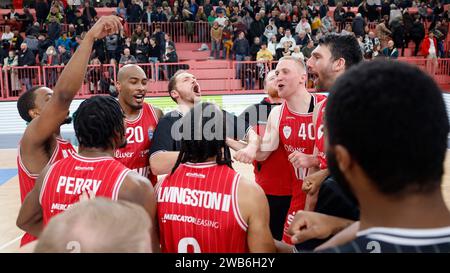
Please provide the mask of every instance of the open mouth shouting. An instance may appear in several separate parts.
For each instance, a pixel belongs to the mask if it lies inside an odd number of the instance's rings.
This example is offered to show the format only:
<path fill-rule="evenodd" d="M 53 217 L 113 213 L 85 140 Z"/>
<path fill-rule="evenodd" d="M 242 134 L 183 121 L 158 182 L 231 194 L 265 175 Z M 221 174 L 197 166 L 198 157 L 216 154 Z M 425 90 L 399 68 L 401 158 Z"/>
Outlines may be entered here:
<path fill-rule="evenodd" d="M 134 96 L 136 103 L 140 104 L 144 102 L 144 94 L 138 94 L 134 95 Z"/>
<path fill-rule="evenodd" d="M 194 83 L 192 88 L 195 95 L 197 96 L 201 96 L 201 93 L 199 85 L 196 83 Z"/>

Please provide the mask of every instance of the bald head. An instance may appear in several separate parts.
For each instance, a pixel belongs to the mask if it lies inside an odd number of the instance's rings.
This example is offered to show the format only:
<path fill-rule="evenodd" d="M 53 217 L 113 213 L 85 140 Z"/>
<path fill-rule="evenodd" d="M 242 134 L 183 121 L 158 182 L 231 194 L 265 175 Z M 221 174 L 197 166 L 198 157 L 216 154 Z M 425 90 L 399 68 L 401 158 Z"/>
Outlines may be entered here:
<path fill-rule="evenodd" d="M 139 78 L 147 78 L 145 73 L 143 69 L 139 66 L 135 64 L 128 64 L 119 69 L 119 71 L 117 77 L 118 82 L 121 83 L 128 80 L 131 77 L 137 76 Z"/>

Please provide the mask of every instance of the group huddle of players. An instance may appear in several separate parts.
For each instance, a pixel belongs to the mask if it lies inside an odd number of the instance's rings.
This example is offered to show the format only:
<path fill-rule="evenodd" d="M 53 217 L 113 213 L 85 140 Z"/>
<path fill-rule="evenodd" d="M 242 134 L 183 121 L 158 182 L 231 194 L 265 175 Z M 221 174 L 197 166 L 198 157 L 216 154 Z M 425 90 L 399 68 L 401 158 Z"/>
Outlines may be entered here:
<path fill-rule="evenodd" d="M 201 102 L 201 89 L 193 74 L 180 70 L 169 80 L 168 95 L 177 103 L 177 109 L 166 114 L 144 101 L 148 78 L 138 65 L 126 65 L 119 70 L 117 84 L 118 100 L 107 96 L 94 96 L 82 102 L 72 118 L 78 144 L 78 153 L 71 144 L 60 137 L 60 126 L 69 122 L 68 109 L 83 81 L 93 42 L 119 30 L 122 24 L 115 16 L 104 16 L 91 28 L 52 90 L 45 87 L 35 87 L 21 95 L 18 101 L 19 115 L 29 123 L 19 145 L 18 162 L 22 206 L 16 224 L 26 232 L 20 245 L 24 245 L 36 240 L 54 216 L 67 210 L 84 196 L 128 201 L 143 206 L 151 220 L 149 252 L 276 252 L 309 251 L 334 247 L 357 238 L 357 231 L 371 227 L 363 216 L 360 191 L 352 183 L 353 177 L 374 179 L 378 175 L 364 169 L 365 159 L 355 156 L 359 152 L 341 145 L 345 130 L 324 125 L 347 114 L 331 108 L 333 116 L 329 116 L 328 105 L 332 106 L 340 99 L 339 105 L 355 103 L 350 109 L 356 111 L 366 103 L 355 98 L 339 98 L 344 92 L 332 93 L 329 104 L 326 96 L 310 92 L 306 89 L 307 71 L 314 74 L 321 89 L 330 91 L 337 88 L 353 90 L 352 80 L 364 80 L 365 70 L 382 71 L 389 66 L 405 69 L 407 73 L 420 73 L 407 65 L 374 63 L 358 65 L 362 59 L 357 40 L 353 36 L 327 35 L 319 43 L 306 65 L 291 57 L 281 58 L 275 70 L 268 72 L 265 81 L 266 97 L 260 103 L 250 106 L 238 117 L 220 109 L 215 104 Z M 235 151 L 234 160 L 254 165 L 255 181 L 251 181 L 233 170 L 230 148 Z M 449 218 L 448 214 L 437 227 L 448 227 L 439 233 L 439 239 L 449 247 Z M 396 193 L 414 187 L 389 185 L 379 191 L 384 194 Z M 344 77 L 335 80 L 353 66 L 358 66 L 353 72 L 363 71 L 360 78 Z M 415 178 L 409 181 L 421 190 L 428 187 L 419 183 L 429 179 Z M 444 109 L 440 127 L 449 132 Z M 363 138 L 371 133 L 355 123 Z M 436 150 L 437 157 L 446 151 Z M 385 112 L 393 111 L 388 104 Z M 362 173 L 356 166 L 362 166 Z M 382 181 L 389 179 L 379 176 Z"/>

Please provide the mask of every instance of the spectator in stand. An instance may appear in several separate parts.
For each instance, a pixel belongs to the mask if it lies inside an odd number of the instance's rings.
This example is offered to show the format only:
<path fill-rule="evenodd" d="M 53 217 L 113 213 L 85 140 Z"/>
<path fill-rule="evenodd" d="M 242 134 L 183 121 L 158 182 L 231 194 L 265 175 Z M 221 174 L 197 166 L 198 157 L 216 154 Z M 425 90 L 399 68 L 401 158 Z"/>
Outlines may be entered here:
<path fill-rule="evenodd" d="M 209 12 L 208 21 L 208 22 L 211 27 L 216 19 L 217 19 L 216 14 L 214 10 L 211 10 L 210 14 Z"/>
<path fill-rule="evenodd" d="M 88 30 L 89 26 L 89 22 L 86 17 L 82 15 L 81 11 L 78 10 L 74 12 L 76 17 L 75 21 L 76 31 L 77 35 L 81 35 L 84 32 Z"/>
<path fill-rule="evenodd" d="M 164 62 L 169 63 L 178 63 L 178 57 L 173 47 L 169 46 L 167 49 L 167 52 L 164 57 Z M 178 69 L 178 65 L 167 65 L 167 75 L 169 79 L 175 74 Z"/>
<path fill-rule="evenodd" d="M 109 60 L 113 58 L 114 59 L 118 59 L 118 55 L 119 51 L 118 52 L 119 46 L 119 37 L 117 34 L 113 34 L 106 37 L 105 38 L 106 42 L 106 46 L 107 54 Z"/>
<path fill-rule="evenodd" d="M 137 23 L 141 21 L 143 16 L 143 12 L 142 7 L 138 4 L 136 0 L 132 0 L 132 4 L 128 7 L 127 12 L 128 17 L 127 20 L 130 23 Z"/>
<path fill-rule="evenodd" d="M 225 15 L 224 10 L 220 10 L 217 12 L 217 16 L 218 16 L 214 21 L 214 22 L 218 22 L 219 26 L 223 27 L 225 23 L 226 19 L 227 21 L 228 19 Z"/>
<path fill-rule="evenodd" d="M 437 56 L 440 57 L 444 57 L 445 53 L 444 46 L 448 33 L 448 23 L 445 23 L 445 20 L 437 20 L 434 29 L 431 31 L 435 33 L 434 34 L 438 44 L 438 52 Z"/>
<path fill-rule="evenodd" d="M 299 20 L 298 16 L 294 14 L 295 15 L 292 15 L 290 22 L 290 26 L 289 28 L 294 31 L 295 31 L 296 28 L 299 22 Z"/>
<path fill-rule="evenodd" d="M 135 54 L 135 43 L 134 45 L 131 41 L 131 37 L 127 37 L 125 40 L 125 41 L 122 47 L 124 48 L 122 49 L 128 48 L 130 50 L 130 54 L 133 55 Z"/>
<path fill-rule="evenodd" d="M 84 4 L 83 15 L 87 20 L 89 22 L 89 26 L 94 22 L 97 20 L 97 13 L 95 9 L 96 8 L 91 7 L 89 1 L 85 1 Z"/>
<path fill-rule="evenodd" d="M 315 36 L 322 27 L 322 22 L 320 18 L 319 13 L 315 11 L 313 14 L 313 20 L 311 24 L 311 28 L 312 34 L 313 35 Z"/>
<path fill-rule="evenodd" d="M 227 59 L 227 58 L 231 59 L 231 49 L 233 45 L 233 28 L 231 25 L 229 20 L 225 20 L 225 25 L 222 30 L 223 48 L 223 52 L 222 57 L 223 59 Z"/>
<path fill-rule="evenodd" d="M 53 5 L 50 10 L 50 12 L 47 17 L 46 20 L 47 23 L 51 22 L 55 22 L 59 24 L 61 24 L 63 21 L 63 16 L 60 12 L 59 8 L 57 6 Z"/>
<path fill-rule="evenodd" d="M 373 52 L 375 47 L 378 45 L 380 45 L 380 40 L 378 39 L 373 31 L 370 31 L 364 38 L 364 50 L 363 54 L 368 54 Z"/>
<path fill-rule="evenodd" d="M 293 50 L 296 45 L 296 42 L 294 38 L 293 38 L 291 34 L 291 30 L 286 28 L 284 37 L 280 39 L 280 42 L 281 46 L 284 46 L 284 43 L 287 41 L 289 41 L 291 45 L 290 47 L 290 51 L 294 51 Z"/>
<path fill-rule="evenodd" d="M 149 50 L 150 50 L 148 42 L 148 38 L 144 38 L 143 40 L 139 39 L 136 40 L 136 51 L 135 56 L 137 63 L 146 63 L 148 62 L 148 58 Z"/>
<path fill-rule="evenodd" d="M 22 22 L 21 31 L 24 31 L 28 29 L 34 22 L 35 21 L 33 15 L 32 15 L 27 7 L 24 7 L 23 12 L 25 12 L 21 15 L 19 15 L 19 20 Z"/>
<path fill-rule="evenodd" d="M 322 4 L 319 8 L 319 12 L 320 18 L 324 18 L 327 14 L 329 10 L 328 1 L 329 0 L 323 0 Z"/>
<path fill-rule="evenodd" d="M 157 43 L 156 39 L 153 36 L 149 41 L 150 46 L 149 47 L 149 61 L 152 63 L 156 63 L 160 61 L 161 61 L 162 58 L 160 46 Z"/>
<path fill-rule="evenodd" d="M 29 27 L 26 31 L 26 35 L 33 35 L 37 37 L 39 35 L 40 31 L 40 26 L 38 22 L 35 22 L 34 24 Z"/>
<path fill-rule="evenodd" d="M 275 21 L 276 26 L 281 27 L 286 30 L 289 29 L 290 29 L 291 26 L 289 22 L 286 17 L 286 15 L 285 13 L 281 13 L 278 19 L 278 20 Z"/>
<path fill-rule="evenodd" d="M 391 4 L 390 6 L 391 8 L 389 18 L 389 25 L 392 26 L 393 22 L 397 21 L 402 19 L 402 13 L 400 9 L 399 10 L 395 4 Z"/>
<path fill-rule="evenodd" d="M 213 10 L 213 5 L 211 4 L 211 0 L 205 0 L 205 1 L 203 5 L 204 10 L 205 14 L 210 15 L 212 10 Z"/>
<path fill-rule="evenodd" d="M 137 38 L 138 39 L 143 40 L 145 37 L 145 33 L 143 31 L 141 26 L 139 25 L 137 25 L 135 30 L 132 35 L 131 38 L 132 43 L 136 43 Z"/>
<path fill-rule="evenodd" d="M 48 4 L 46 0 L 36 0 L 36 2 L 35 9 L 37 22 L 42 25 L 46 20 L 47 16 L 49 13 L 50 9 Z"/>
<path fill-rule="evenodd" d="M 176 47 L 174 42 L 172 40 L 170 34 L 166 33 L 165 34 L 164 36 L 165 40 L 165 53 L 167 53 L 167 48 L 170 46 L 172 46 L 174 50 L 175 51 L 176 51 Z"/>
<path fill-rule="evenodd" d="M 35 64 L 35 57 L 33 53 L 29 50 L 28 49 L 27 44 L 23 43 L 20 46 L 21 51 L 20 49 L 18 60 L 18 65 L 21 66 L 34 66 Z M 28 90 L 32 87 L 31 79 L 34 77 L 34 72 L 30 70 L 22 70 L 20 71 L 19 72 L 19 77 L 23 85 L 25 85 L 27 91 Z"/>
<path fill-rule="evenodd" d="M 5 19 L 8 20 L 12 20 L 14 18 L 19 19 L 19 13 L 15 10 L 14 6 L 11 6 L 10 12 L 7 15 L 6 13 Z"/>
<path fill-rule="evenodd" d="M 277 39 L 275 35 L 273 35 L 269 41 L 268 44 L 268 49 L 271 53 L 274 58 L 275 60 L 276 58 L 276 49 L 278 45 L 278 43 Z"/>
<path fill-rule="evenodd" d="M 395 47 L 399 49 L 400 49 L 401 47 L 402 51 L 401 55 L 404 56 L 405 40 L 405 28 L 403 22 L 403 20 L 395 20 L 397 21 L 393 21 L 393 23 L 391 27 L 392 33 L 392 38 L 395 44 Z"/>
<path fill-rule="evenodd" d="M 425 36 L 425 31 L 423 23 L 420 21 L 420 17 L 418 16 L 416 16 L 415 20 L 412 27 L 411 26 L 410 35 L 410 39 L 415 43 L 414 56 L 418 56 L 417 55 L 419 51 L 419 47 L 421 43 Z"/>
<path fill-rule="evenodd" d="M 165 33 L 161 31 L 161 25 L 157 24 L 155 27 L 155 30 L 152 36 L 153 37 L 154 37 L 156 41 L 160 48 L 161 52 L 161 56 L 165 55 L 166 48 L 165 47 Z"/>
<path fill-rule="evenodd" d="M 53 44 L 48 38 L 45 34 L 41 33 L 38 37 L 38 52 L 39 60 L 43 60 L 44 53 L 46 52 L 47 48 Z"/>
<path fill-rule="evenodd" d="M 272 52 L 267 49 L 267 44 L 263 42 L 260 46 L 260 50 L 257 52 L 256 57 L 256 61 L 261 62 L 268 62 L 273 60 L 273 57 Z"/>
<path fill-rule="evenodd" d="M 65 10 L 65 15 L 66 19 L 65 20 L 67 24 L 75 24 L 76 22 L 76 17 L 75 12 L 77 9 L 73 6 L 68 4 Z"/>
<path fill-rule="evenodd" d="M 307 20 L 305 16 L 302 16 L 302 18 L 300 22 L 298 24 L 295 30 L 295 34 L 296 32 L 297 34 L 303 31 L 306 31 L 307 28 L 311 29 L 311 26 Z"/>
<path fill-rule="evenodd" d="M 58 55 L 57 53 L 58 62 L 59 64 L 64 66 L 67 65 L 70 60 L 71 56 L 72 58 L 70 51 L 67 50 L 65 46 L 61 45 L 60 45 L 56 48 L 58 48 Z"/>
<path fill-rule="evenodd" d="M 249 31 L 249 37 L 252 41 L 253 40 L 257 37 L 260 39 L 261 39 L 264 33 L 265 27 L 263 22 L 259 13 L 258 12 L 255 16 L 255 20 L 251 23 Z"/>
<path fill-rule="evenodd" d="M 11 48 L 15 50 L 20 50 L 21 48 L 21 44 L 22 44 L 24 39 L 23 39 L 21 34 L 20 36 L 19 30 L 14 30 L 13 33 L 14 35 L 11 41 Z"/>
<path fill-rule="evenodd" d="M 345 16 L 344 18 L 346 11 L 345 13 L 345 9 L 343 7 L 342 2 L 338 2 L 336 5 L 336 7 L 333 13 L 333 17 L 338 29 L 342 29 L 344 28 Z"/>
<path fill-rule="evenodd" d="M 217 21 L 215 21 L 212 28 L 211 29 L 210 33 L 211 41 L 211 50 L 210 57 L 212 58 L 219 59 L 220 57 L 220 51 L 222 43 L 222 29 Z"/>
<path fill-rule="evenodd" d="M 364 20 L 364 19 L 360 13 L 359 12 L 353 20 L 352 25 L 352 29 L 355 35 L 358 36 L 364 37 L 365 35 L 365 28 L 366 24 Z"/>
<path fill-rule="evenodd" d="M 310 39 L 307 44 L 306 47 L 303 47 L 302 50 L 301 50 L 305 58 L 308 59 L 311 57 L 312 52 L 315 48 L 314 43 L 314 41 Z"/>
<path fill-rule="evenodd" d="M 294 47 L 294 51 L 291 54 L 292 57 L 303 62 L 304 62 L 305 57 L 304 56 L 300 49 L 300 45 L 299 47 L 298 45 Z"/>
<path fill-rule="evenodd" d="M 10 93 L 9 95 L 18 96 L 20 92 L 21 88 L 20 82 L 18 76 L 18 71 L 11 68 L 18 66 L 18 55 L 17 57 L 14 50 L 10 50 L 8 54 L 8 56 L 3 59 L 3 70 L 8 78 L 9 87 Z"/>
<path fill-rule="evenodd" d="M 1 38 L 2 41 L 8 41 L 11 45 L 11 42 L 14 36 L 14 34 L 11 30 L 10 26 L 6 25 L 5 28 L 5 30 L 2 35 Z"/>
<path fill-rule="evenodd" d="M 381 18 L 384 18 L 384 16 L 389 16 L 390 14 L 390 1 L 388 0 L 384 0 L 381 5 Z"/>
<path fill-rule="evenodd" d="M 397 59 L 399 55 L 397 48 L 396 49 L 394 41 L 390 40 L 389 39 L 388 44 L 387 42 L 388 46 L 382 50 L 382 54 L 388 59 Z"/>
<path fill-rule="evenodd" d="M 259 37 L 255 37 L 253 43 L 250 48 L 250 53 L 251 59 L 249 60 L 253 61 L 256 61 L 256 58 L 257 54 L 261 48 L 261 42 Z"/>
<path fill-rule="evenodd" d="M 56 44 L 56 47 L 59 47 L 61 45 L 65 47 L 66 49 L 66 50 L 70 51 L 72 47 L 72 41 L 71 39 L 67 37 L 67 33 L 65 32 L 63 32 L 61 36 L 58 39 L 55 44 Z"/>
<path fill-rule="evenodd" d="M 421 52 L 424 57 L 431 60 L 434 62 L 437 62 L 437 57 L 438 47 L 437 40 L 434 36 L 434 32 L 430 31 L 427 35 L 422 42 Z"/>
<path fill-rule="evenodd" d="M 251 25 L 251 23 L 254 21 L 251 15 L 249 10 L 246 8 L 245 10 L 244 8 L 245 16 L 243 18 L 243 23 L 244 23 L 246 27 L 246 29 L 247 33 L 250 29 Z"/>
<path fill-rule="evenodd" d="M 130 50 L 129 48 L 125 48 L 123 52 L 125 53 L 121 56 L 119 63 L 123 65 L 129 64 L 133 64 L 137 63 L 137 62 L 136 58 L 132 55 L 130 54 Z"/>
<path fill-rule="evenodd" d="M 75 27 L 72 23 L 71 25 L 70 23 L 69 28 L 67 32 L 67 37 L 73 40 L 75 40 L 75 38 L 77 35 Z"/>
<path fill-rule="evenodd" d="M 190 0 L 190 5 L 189 9 L 193 16 L 195 18 L 197 14 L 199 7 L 197 3 L 196 4 L 196 0 Z"/>
<path fill-rule="evenodd" d="M 387 44 L 387 43 L 390 38 L 389 38 L 392 34 L 391 30 L 388 28 L 388 24 L 389 18 L 386 14 L 381 21 L 376 27 L 376 32 L 380 40 L 381 46 L 383 49 Z"/>
<path fill-rule="evenodd" d="M 265 38 L 265 40 L 270 41 L 272 36 L 275 36 L 277 33 L 277 27 L 275 26 L 274 19 L 271 18 L 269 21 L 269 23 L 265 28 L 264 34 Z"/>
<path fill-rule="evenodd" d="M 27 35 L 25 39 L 24 38 L 24 43 L 26 43 L 28 48 L 28 49 L 32 51 L 34 56 L 36 56 L 38 53 L 38 48 L 39 42 L 36 37 L 37 36 L 31 35 Z"/>
<path fill-rule="evenodd" d="M 158 6 L 155 13 L 153 15 L 154 22 L 166 22 L 168 21 L 167 16 L 163 13 L 163 9 L 162 6 Z"/>
<path fill-rule="evenodd" d="M 201 5 L 198 9 L 198 11 L 196 15 L 196 21 L 199 22 L 207 22 L 208 20 L 208 18 L 204 10 L 204 7 L 202 6 Z"/>
<path fill-rule="evenodd" d="M 46 50 L 43 55 L 43 57 L 41 61 L 41 65 L 46 66 L 55 66 L 60 64 L 59 62 L 58 53 L 53 45 L 50 45 Z M 53 86 L 56 82 L 56 77 L 49 81 L 52 82 L 51 86 Z"/>
<path fill-rule="evenodd" d="M 118 4 L 118 6 L 116 10 L 117 15 L 125 20 L 127 20 L 128 19 L 127 14 L 127 9 L 126 9 L 123 1 L 120 1 Z M 150 12 L 151 10 L 151 6 L 149 6 L 150 8 Z"/>
<path fill-rule="evenodd" d="M 235 60 L 239 62 L 245 60 L 245 57 L 249 56 L 249 49 L 250 49 L 248 41 L 245 37 L 245 33 L 241 31 L 238 37 L 234 42 L 232 51 L 235 53 Z M 241 66 L 238 62 L 236 72 L 236 78 L 240 78 Z"/>

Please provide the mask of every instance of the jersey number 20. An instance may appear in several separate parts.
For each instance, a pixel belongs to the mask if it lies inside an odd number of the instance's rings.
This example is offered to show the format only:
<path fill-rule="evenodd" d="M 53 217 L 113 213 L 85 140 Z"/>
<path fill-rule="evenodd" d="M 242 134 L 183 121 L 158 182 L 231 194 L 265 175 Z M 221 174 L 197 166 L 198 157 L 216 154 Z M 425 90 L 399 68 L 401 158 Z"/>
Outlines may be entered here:
<path fill-rule="evenodd" d="M 143 128 L 140 126 L 136 126 L 138 127 L 128 127 L 126 128 L 127 142 L 128 144 L 137 143 L 142 143 L 144 140 Z"/>

